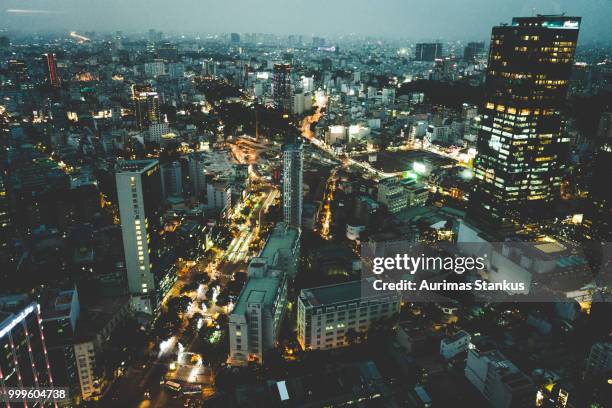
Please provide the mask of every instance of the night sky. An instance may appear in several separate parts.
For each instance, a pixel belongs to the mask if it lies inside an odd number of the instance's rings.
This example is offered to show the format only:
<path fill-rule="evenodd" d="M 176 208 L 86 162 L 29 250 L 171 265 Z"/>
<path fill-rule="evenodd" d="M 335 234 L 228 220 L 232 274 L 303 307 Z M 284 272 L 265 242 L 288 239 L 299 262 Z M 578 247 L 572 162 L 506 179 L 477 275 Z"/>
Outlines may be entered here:
<path fill-rule="evenodd" d="M 3 0 L 0 9 L 0 28 L 6 27 L 12 30 L 46 31 L 51 30 L 123 31 L 127 33 L 147 30 L 152 28 L 171 33 L 255 32 L 285 34 L 326 35 L 330 36 L 351 34 L 418 39 L 485 39 L 489 37 L 491 27 L 502 22 L 509 22 L 513 16 L 529 16 L 535 13 L 546 14 L 565 12 L 569 15 L 583 16 L 582 40 L 609 40 L 612 36 L 610 17 L 612 13 L 612 0 L 258 0 L 19 0 Z"/>

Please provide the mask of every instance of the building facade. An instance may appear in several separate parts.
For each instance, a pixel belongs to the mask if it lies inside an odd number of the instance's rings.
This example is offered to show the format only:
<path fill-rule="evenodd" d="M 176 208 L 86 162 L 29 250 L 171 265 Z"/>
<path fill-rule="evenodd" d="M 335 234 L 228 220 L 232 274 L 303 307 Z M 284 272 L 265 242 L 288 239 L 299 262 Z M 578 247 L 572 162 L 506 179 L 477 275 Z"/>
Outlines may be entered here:
<path fill-rule="evenodd" d="M 272 232 L 258 256 L 251 260 L 247 269 L 248 279 L 240 294 L 235 307 L 229 317 L 229 335 L 230 351 L 229 364 L 236 366 L 244 366 L 250 362 L 263 363 L 266 352 L 274 347 L 278 339 L 278 335 L 286 307 L 287 289 L 288 282 L 295 274 L 300 253 L 300 229 L 280 222 Z"/>
<path fill-rule="evenodd" d="M 345 283 L 317 287 L 302 290 L 298 298 L 297 305 L 298 309 L 297 316 L 298 342 L 303 350 L 331 349 L 348 345 L 347 333 L 350 329 L 355 332 L 365 332 L 375 321 L 387 319 L 400 312 L 400 296 L 396 293 L 381 292 L 362 295 L 362 281 L 354 281 Z"/>
<path fill-rule="evenodd" d="M 35 303 L 30 303 L 25 296 L 9 296 L 0 298 L 0 351 L 0 401 L 4 402 L 6 406 L 10 406 L 8 396 L 6 392 L 7 388 L 36 387 L 44 388 L 54 386 L 52 374 L 44 337 L 39 305 Z M 33 404 L 29 406 L 43 406 L 42 402 Z"/>
<path fill-rule="evenodd" d="M 160 225 L 162 194 L 161 190 L 160 167 L 157 160 L 142 160 L 138 161 L 127 161 L 120 163 L 116 176 L 117 191 L 129 292 L 133 295 L 135 310 L 147 313 L 152 313 L 152 302 L 155 298 L 156 281 L 153 269 L 158 254 L 155 249 L 158 229 Z"/>
<path fill-rule="evenodd" d="M 304 159 L 303 146 L 299 140 L 295 142 L 282 145 L 283 173 L 282 190 L 284 222 L 290 225 L 300 227 L 301 225 L 303 202 L 303 163 Z"/>
<path fill-rule="evenodd" d="M 293 94 L 291 84 L 291 65 L 284 63 L 282 64 L 274 64 L 273 71 L 272 96 L 275 108 L 285 113 L 291 113 L 293 106 Z"/>
<path fill-rule="evenodd" d="M 390 213 L 394 214 L 406 209 L 408 202 L 407 190 L 401 185 L 400 180 L 396 177 L 390 177 L 379 180 L 378 189 L 377 201 L 385 205 Z"/>
<path fill-rule="evenodd" d="M 499 351 L 494 349 L 487 350 L 481 349 L 471 344 L 469 349 L 465 375 L 467 379 L 483 396 L 494 408 L 535 407 L 536 391 L 531 379 L 523 373 Z"/>

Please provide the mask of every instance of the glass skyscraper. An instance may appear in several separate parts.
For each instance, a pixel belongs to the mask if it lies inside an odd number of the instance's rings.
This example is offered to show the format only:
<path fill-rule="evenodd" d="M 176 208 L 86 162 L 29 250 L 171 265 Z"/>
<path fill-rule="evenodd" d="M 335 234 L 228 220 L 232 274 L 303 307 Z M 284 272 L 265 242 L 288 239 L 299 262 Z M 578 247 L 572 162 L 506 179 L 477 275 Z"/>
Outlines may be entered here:
<path fill-rule="evenodd" d="M 476 181 L 474 190 L 471 195 L 469 214 L 476 221 L 484 224 L 494 231 L 515 230 L 514 226 L 534 220 L 545 219 L 549 213 L 551 203 L 558 194 L 563 168 L 566 163 L 570 140 L 563 133 L 564 121 L 561 112 L 566 96 L 581 19 L 577 17 L 539 15 L 535 17 L 514 18 L 511 24 L 496 26 L 492 31 L 485 90 L 485 99 L 480 110 L 482 119 L 477 144 L 477 155 L 474 165 Z"/>
<path fill-rule="evenodd" d="M 7 388 L 39 387 L 41 388 L 53 386 L 53 381 L 42 327 L 39 306 L 35 303 L 27 303 L 27 296 L 9 296 L 0 298 L 0 401 L 9 406 L 8 397 L 6 393 Z M 43 406 L 42 402 L 29 404 L 31 406 Z M 19 404 L 9 404 L 15 406 Z"/>

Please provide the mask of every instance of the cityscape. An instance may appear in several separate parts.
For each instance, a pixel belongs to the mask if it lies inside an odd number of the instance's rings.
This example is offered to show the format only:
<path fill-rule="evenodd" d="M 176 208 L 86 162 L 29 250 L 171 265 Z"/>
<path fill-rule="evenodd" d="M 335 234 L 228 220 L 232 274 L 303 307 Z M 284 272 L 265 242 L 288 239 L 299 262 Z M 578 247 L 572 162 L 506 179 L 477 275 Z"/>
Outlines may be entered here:
<path fill-rule="evenodd" d="M 435 5 L 358 4 L 294 6 L 290 2 L 211 4 L 199 31 L 195 22 L 204 6 L 153 2 L 146 11 L 112 0 L 105 6 L 41 1 L 11 2 L 0 10 L 0 407 L 302 407 L 384 407 L 603 408 L 612 406 L 612 36 L 612 3 L 594 0 L 525 8 L 525 2 L 434 0 Z M 442 16 L 429 27 L 421 18 Z"/>

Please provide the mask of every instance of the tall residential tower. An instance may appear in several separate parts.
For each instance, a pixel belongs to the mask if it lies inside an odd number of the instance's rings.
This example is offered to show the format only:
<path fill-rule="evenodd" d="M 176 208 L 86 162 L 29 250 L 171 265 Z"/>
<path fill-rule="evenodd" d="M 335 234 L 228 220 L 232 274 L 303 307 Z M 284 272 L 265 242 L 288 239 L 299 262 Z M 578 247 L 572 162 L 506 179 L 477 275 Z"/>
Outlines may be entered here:
<path fill-rule="evenodd" d="M 283 207 L 284 221 L 291 226 L 300 227 L 302 214 L 303 202 L 303 163 L 304 157 L 302 141 L 297 141 L 283 145 L 282 149 L 283 163 L 283 178 L 282 185 Z"/>
<path fill-rule="evenodd" d="M 272 92 L 275 108 L 285 113 L 291 113 L 293 105 L 293 97 L 291 85 L 291 65 L 286 63 L 282 64 L 275 64 L 273 70 L 273 77 Z"/>
<path fill-rule="evenodd" d="M 160 167 L 157 160 L 137 160 L 120 163 L 116 176 L 117 190 L 121 222 L 121 226 L 129 292 L 133 297 L 134 309 L 147 313 L 152 313 L 156 290 L 158 285 L 153 270 L 157 255 L 156 247 L 161 214 L 162 195 L 160 173 Z"/>

